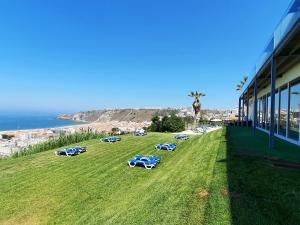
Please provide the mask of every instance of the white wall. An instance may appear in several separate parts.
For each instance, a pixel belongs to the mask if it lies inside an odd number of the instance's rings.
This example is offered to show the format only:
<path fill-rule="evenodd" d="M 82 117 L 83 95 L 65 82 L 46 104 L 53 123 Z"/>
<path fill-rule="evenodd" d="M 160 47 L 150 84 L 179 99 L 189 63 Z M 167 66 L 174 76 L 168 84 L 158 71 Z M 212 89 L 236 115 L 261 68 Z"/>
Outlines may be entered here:
<path fill-rule="evenodd" d="M 282 77 L 277 79 L 276 82 L 276 89 L 300 77 L 300 63 L 298 64 L 285 73 L 284 74 Z M 267 88 L 260 90 L 259 90 L 258 94 L 258 98 L 259 98 L 269 93 L 270 93 L 271 87 L 271 83 Z"/>

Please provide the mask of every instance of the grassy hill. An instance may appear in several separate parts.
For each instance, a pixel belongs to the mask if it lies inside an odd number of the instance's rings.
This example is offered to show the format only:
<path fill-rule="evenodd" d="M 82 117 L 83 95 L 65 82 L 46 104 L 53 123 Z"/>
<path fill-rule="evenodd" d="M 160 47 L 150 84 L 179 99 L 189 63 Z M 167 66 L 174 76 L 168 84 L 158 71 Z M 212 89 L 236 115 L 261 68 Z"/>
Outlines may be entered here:
<path fill-rule="evenodd" d="M 90 151 L 77 157 L 54 156 L 53 150 L 19 158 L 0 161 L 0 224 L 100 224 L 168 224 L 172 225 L 195 224 L 299 224 L 299 184 L 298 171 L 275 168 L 262 161 L 255 159 L 242 159 L 233 157 L 230 152 L 230 141 L 225 129 L 199 137 L 195 137 L 185 142 L 180 142 L 178 150 L 174 152 L 158 152 L 154 149 L 154 145 L 161 142 L 174 141 L 171 134 L 151 134 L 145 137 L 126 136 L 123 141 L 114 144 L 100 143 L 97 139 L 83 143 Z M 128 159 L 137 154 L 154 154 L 163 156 L 162 163 L 155 169 L 150 171 L 142 168 L 129 168 L 126 163 Z"/>

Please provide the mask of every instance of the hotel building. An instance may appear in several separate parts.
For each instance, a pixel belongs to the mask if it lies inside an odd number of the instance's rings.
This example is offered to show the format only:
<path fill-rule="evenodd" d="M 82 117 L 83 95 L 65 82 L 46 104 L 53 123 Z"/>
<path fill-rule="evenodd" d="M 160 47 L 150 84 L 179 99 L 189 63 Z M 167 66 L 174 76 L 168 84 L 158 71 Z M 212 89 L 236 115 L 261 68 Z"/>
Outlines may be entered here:
<path fill-rule="evenodd" d="M 270 148 L 274 148 L 274 138 L 277 137 L 300 146 L 300 66 L 300 0 L 293 0 L 271 37 L 259 60 L 255 66 L 249 77 L 249 81 L 245 87 L 239 99 L 239 119 L 243 124 L 252 125 L 254 134 L 258 130 L 265 132 L 269 135 L 269 142 Z"/>

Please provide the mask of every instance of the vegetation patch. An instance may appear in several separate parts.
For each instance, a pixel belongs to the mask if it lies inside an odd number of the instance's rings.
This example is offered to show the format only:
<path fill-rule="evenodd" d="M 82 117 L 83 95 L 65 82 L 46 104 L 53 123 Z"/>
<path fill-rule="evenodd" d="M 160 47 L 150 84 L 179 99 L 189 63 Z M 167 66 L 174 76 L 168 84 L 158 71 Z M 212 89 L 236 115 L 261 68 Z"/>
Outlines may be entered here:
<path fill-rule="evenodd" d="M 162 119 L 158 116 L 154 116 L 152 119 L 152 123 L 150 127 L 149 128 L 150 131 L 155 132 L 180 132 L 185 130 L 185 122 L 183 118 L 179 117 L 174 114 L 169 115 L 171 116 L 166 116 L 162 117 Z"/>
<path fill-rule="evenodd" d="M 57 138 L 51 139 L 45 142 L 40 143 L 32 146 L 30 146 L 21 151 L 14 153 L 12 157 L 15 158 L 22 156 L 29 155 L 61 147 L 68 145 L 74 144 L 89 140 L 95 139 L 99 139 L 104 137 L 104 134 L 95 132 L 78 132 L 80 133 L 68 134 L 69 135 L 62 134 Z"/>

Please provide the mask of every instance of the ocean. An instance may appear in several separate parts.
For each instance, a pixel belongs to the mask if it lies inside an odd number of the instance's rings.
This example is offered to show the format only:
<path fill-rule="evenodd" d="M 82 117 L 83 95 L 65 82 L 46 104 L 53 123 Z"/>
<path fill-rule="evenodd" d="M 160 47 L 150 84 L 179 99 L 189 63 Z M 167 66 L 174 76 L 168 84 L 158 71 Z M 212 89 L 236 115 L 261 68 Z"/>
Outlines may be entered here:
<path fill-rule="evenodd" d="M 56 119 L 58 114 L 54 113 L 31 113 L 25 112 L 27 113 L 15 112 L 0 112 L 0 131 L 21 130 L 34 129 L 45 128 L 49 128 L 65 126 L 80 124 L 80 122 L 75 121 L 63 120 Z"/>

